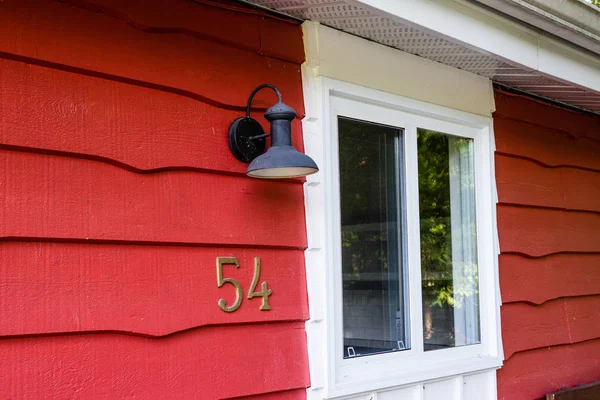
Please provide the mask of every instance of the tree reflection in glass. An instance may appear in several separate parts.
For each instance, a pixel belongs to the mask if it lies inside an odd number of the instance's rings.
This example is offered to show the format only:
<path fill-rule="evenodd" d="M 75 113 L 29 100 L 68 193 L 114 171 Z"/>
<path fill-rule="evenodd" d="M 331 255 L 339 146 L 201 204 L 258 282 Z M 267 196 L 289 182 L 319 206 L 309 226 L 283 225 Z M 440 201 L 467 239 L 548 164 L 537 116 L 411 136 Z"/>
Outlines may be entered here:
<path fill-rule="evenodd" d="M 426 351 L 443 348 L 468 345 L 480 342 L 478 276 L 476 237 L 475 198 L 472 139 L 461 138 L 423 129 L 418 129 L 418 169 L 420 220 L 424 347 Z"/>

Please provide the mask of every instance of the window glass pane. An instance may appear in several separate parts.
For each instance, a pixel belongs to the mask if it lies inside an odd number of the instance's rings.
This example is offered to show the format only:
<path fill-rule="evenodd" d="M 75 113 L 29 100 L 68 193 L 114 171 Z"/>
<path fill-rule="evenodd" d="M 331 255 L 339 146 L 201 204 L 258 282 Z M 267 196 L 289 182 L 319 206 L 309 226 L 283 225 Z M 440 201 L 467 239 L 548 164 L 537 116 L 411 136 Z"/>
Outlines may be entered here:
<path fill-rule="evenodd" d="M 444 134 L 424 129 L 418 129 L 418 167 L 421 247 L 424 347 L 425 351 L 480 343 L 478 287 L 478 274 L 476 238 L 474 171 L 473 164 L 473 140 Z"/>
<path fill-rule="evenodd" d="M 402 131 L 396 128 L 338 117 L 342 247 L 343 313 L 344 358 L 355 357 L 384 352 L 403 350 L 408 348 L 407 336 L 405 295 L 402 262 L 402 228 L 401 179 Z"/>

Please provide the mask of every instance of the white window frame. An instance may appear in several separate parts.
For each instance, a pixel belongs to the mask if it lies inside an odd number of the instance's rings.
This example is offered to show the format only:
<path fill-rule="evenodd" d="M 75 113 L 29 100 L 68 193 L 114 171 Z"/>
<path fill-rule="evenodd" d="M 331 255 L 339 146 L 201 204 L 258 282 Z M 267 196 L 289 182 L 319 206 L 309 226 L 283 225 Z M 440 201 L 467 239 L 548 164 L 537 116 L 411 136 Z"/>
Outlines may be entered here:
<path fill-rule="evenodd" d="M 396 387 L 501 367 L 502 355 L 500 330 L 497 255 L 496 203 L 493 158 L 493 134 L 491 118 L 468 113 L 324 77 L 316 77 L 305 83 L 305 96 L 307 115 L 303 122 L 306 153 L 316 160 L 321 169 L 319 173 L 308 178 L 305 189 L 308 243 L 306 254 L 307 280 L 311 318 L 307 323 L 307 330 L 312 389 L 320 389 L 319 398 L 338 398 L 365 392 Z M 407 193 L 418 193 L 416 129 L 423 128 L 473 139 L 479 277 L 481 344 L 423 352 L 423 342 L 418 195 L 406 195 L 406 230 L 408 281 L 410 350 L 347 359 L 343 358 L 343 342 L 339 168 L 337 116 L 342 116 L 397 127 L 403 129 L 404 153 L 405 189 Z"/>

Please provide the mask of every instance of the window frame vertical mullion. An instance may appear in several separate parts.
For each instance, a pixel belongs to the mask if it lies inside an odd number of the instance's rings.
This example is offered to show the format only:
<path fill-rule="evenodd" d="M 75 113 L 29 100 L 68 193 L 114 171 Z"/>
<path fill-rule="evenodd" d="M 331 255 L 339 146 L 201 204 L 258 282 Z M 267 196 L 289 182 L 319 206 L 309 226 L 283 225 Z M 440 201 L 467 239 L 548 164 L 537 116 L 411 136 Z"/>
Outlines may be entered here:
<path fill-rule="evenodd" d="M 418 173 L 417 132 L 417 126 L 410 124 L 404 124 L 404 160 L 406 215 L 406 236 L 407 266 L 409 294 L 409 315 L 411 348 L 420 354 L 424 352 L 423 327 L 422 292 L 420 244 L 419 196 Z"/>

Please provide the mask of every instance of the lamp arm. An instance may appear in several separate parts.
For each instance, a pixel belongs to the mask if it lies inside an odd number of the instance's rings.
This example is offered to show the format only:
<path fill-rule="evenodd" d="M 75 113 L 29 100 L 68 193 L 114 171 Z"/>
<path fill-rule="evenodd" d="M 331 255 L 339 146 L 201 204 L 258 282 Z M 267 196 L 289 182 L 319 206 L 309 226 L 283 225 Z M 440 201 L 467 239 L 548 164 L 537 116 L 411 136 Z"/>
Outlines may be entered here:
<path fill-rule="evenodd" d="M 269 133 L 265 133 L 258 135 L 249 137 L 248 140 L 254 140 L 263 139 L 272 135 Z"/>
<path fill-rule="evenodd" d="M 250 115 L 251 105 L 253 98 L 257 92 L 264 88 L 269 88 L 273 90 L 276 94 L 278 98 L 278 102 L 282 102 L 282 98 L 281 94 L 277 88 L 274 85 L 270 84 L 260 84 L 262 85 L 257 86 L 252 92 L 249 97 L 246 110 L 246 118 L 250 118 Z"/>

